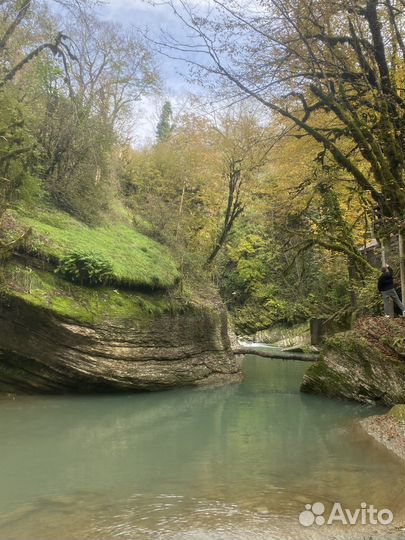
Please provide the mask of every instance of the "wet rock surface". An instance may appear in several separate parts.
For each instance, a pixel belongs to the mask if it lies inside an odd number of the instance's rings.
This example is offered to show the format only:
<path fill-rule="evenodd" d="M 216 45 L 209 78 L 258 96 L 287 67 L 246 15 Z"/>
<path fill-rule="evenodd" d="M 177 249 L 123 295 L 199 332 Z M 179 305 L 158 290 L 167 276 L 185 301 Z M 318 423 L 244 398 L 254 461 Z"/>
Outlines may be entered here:
<path fill-rule="evenodd" d="M 226 311 L 219 302 L 202 301 L 198 304 L 189 304 L 174 313 L 167 313 L 142 321 L 117 321 L 92 325 L 62 317 L 49 310 L 34 306 L 14 297 L 2 297 L 0 304 L 0 392 L 49 393 L 135 391 L 156 390 L 175 387 L 221 383 L 241 378 L 239 364 L 232 353 L 229 340 Z"/>
<path fill-rule="evenodd" d="M 325 347 L 320 359 L 309 368 L 304 377 L 301 387 L 301 391 L 309 393 L 321 394 L 334 398 L 344 398 L 366 403 L 377 403 L 388 406 L 392 406 L 399 403 L 405 403 L 405 361 L 403 353 L 404 345 L 404 319 L 393 320 L 380 317 L 359 320 L 352 331 L 339 334 L 326 340 Z"/>

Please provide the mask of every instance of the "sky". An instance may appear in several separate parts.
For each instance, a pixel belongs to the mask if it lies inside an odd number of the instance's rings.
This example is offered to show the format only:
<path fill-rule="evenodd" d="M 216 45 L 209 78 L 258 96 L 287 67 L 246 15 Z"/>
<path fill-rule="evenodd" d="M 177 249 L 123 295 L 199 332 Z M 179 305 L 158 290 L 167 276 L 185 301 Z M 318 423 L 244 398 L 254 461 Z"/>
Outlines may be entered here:
<path fill-rule="evenodd" d="M 157 64 L 163 82 L 162 95 L 153 97 L 144 98 L 136 107 L 136 113 L 138 117 L 134 131 L 134 145 L 141 146 L 147 144 L 154 139 L 155 131 L 162 105 L 165 100 L 170 100 L 175 111 L 183 106 L 192 87 L 181 74 L 187 72 L 187 67 L 184 62 L 172 60 L 162 56 L 157 56 Z M 167 31 L 179 38 L 186 37 L 186 32 L 181 22 L 173 13 L 171 8 L 164 4 L 153 6 L 141 0 L 108 0 L 100 9 L 100 14 L 103 18 L 120 23 L 124 26 L 139 28 L 143 31 L 147 30 L 152 37 L 157 38 L 161 30 Z M 203 4 L 208 0 L 196 0 L 199 4 Z"/>

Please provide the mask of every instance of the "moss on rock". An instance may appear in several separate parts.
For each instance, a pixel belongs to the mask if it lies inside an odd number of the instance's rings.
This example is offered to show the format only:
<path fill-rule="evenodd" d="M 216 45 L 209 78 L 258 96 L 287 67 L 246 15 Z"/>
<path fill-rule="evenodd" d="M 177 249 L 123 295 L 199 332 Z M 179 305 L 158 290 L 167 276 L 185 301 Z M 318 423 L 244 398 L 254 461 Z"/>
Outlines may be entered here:
<path fill-rule="evenodd" d="M 304 392 L 320 394 L 335 398 L 345 398 L 368 403 L 379 403 L 390 406 L 399 403 L 405 403 L 405 371 L 404 356 L 395 343 L 403 336 L 403 321 L 394 321 L 384 318 L 369 318 L 358 321 L 354 330 L 340 334 L 326 340 L 324 350 L 320 360 L 311 366 L 305 374 L 301 389 Z"/>
<path fill-rule="evenodd" d="M 43 208 L 19 213 L 7 222 L 9 233 L 15 235 L 19 227 L 31 226 L 33 232 L 26 246 L 0 269 L 0 392 L 49 393 L 159 390 L 166 388 L 219 383 L 240 380 L 240 367 L 230 347 L 226 310 L 214 291 L 205 283 L 187 290 L 177 285 L 180 277 L 175 262 L 167 248 L 137 232 L 128 221 L 111 222 L 95 227 L 89 227 L 70 216 L 53 208 Z M 108 286 L 88 287 L 74 284 L 55 273 L 58 264 L 73 248 L 85 253 L 98 253 L 111 269 L 112 279 L 108 279 Z"/>
<path fill-rule="evenodd" d="M 2 290 L 4 295 L 21 299 L 33 306 L 51 311 L 59 316 L 68 318 L 82 323 L 97 324 L 109 321 L 130 319 L 146 323 L 152 318 L 173 310 L 181 309 L 182 303 L 173 301 L 169 295 L 162 292 L 158 292 L 146 294 L 134 291 L 125 291 L 107 287 L 94 289 L 71 284 L 51 272 L 11 262 L 5 266 L 3 273 L 3 283 Z"/>
<path fill-rule="evenodd" d="M 390 416 L 394 418 L 397 422 L 402 424 L 405 423 L 405 405 L 402 405 L 398 404 L 391 408 L 391 409 L 388 414 Z"/>
<path fill-rule="evenodd" d="M 147 294 L 103 288 L 91 289 L 70 284 L 57 276 L 44 270 L 26 267 L 14 263 L 7 266 L 0 305 L 0 392 L 44 393 L 134 391 L 158 390 L 168 388 L 221 383 L 240 380 L 240 367 L 230 348 L 226 311 L 218 298 L 186 298 L 182 295 L 174 299 L 173 294 L 158 292 Z"/>
<path fill-rule="evenodd" d="M 150 289 L 163 289 L 173 287 L 181 277 L 176 264 L 167 247 L 138 232 L 129 221 L 110 221 L 95 227 L 91 227 L 70 215 L 51 206 L 43 205 L 37 208 L 21 209 L 8 214 L 9 231 L 22 231 L 28 228 L 32 231 L 22 248 L 25 253 L 44 261 L 50 261 L 56 265 L 70 252 L 77 251 L 86 254 L 98 254 L 112 267 L 112 283 L 118 286 L 130 288 L 135 287 L 144 287 Z"/>

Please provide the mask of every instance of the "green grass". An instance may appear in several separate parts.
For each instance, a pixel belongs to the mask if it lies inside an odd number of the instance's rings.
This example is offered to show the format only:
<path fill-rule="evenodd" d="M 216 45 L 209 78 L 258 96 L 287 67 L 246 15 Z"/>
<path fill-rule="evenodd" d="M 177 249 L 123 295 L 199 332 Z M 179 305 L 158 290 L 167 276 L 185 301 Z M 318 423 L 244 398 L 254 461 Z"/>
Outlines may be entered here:
<path fill-rule="evenodd" d="M 128 320 L 142 324 L 146 324 L 149 320 L 166 312 L 181 309 L 180 304 L 176 307 L 171 300 L 160 292 L 145 294 L 137 292 L 125 291 L 108 288 L 91 289 L 71 284 L 51 273 L 9 262 L 3 270 L 3 289 L 6 294 L 19 298 L 36 307 L 50 310 L 58 315 L 81 322 L 93 324 L 117 320 Z"/>
<path fill-rule="evenodd" d="M 14 215 L 18 222 L 24 226 L 32 228 L 32 235 L 27 243 L 26 249 L 29 253 L 45 260 L 56 262 L 72 251 L 78 251 L 98 254 L 111 264 L 113 271 L 113 283 L 119 286 L 150 289 L 161 288 L 171 288 L 179 279 L 179 273 L 175 263 L 167 249 L 151 239 L 137 232 L 129 223 L 121 222 L 113 222 L 96 227 L 90 227 L 66 213 L 50 207 L 31 210 L 18 209 Z"/>

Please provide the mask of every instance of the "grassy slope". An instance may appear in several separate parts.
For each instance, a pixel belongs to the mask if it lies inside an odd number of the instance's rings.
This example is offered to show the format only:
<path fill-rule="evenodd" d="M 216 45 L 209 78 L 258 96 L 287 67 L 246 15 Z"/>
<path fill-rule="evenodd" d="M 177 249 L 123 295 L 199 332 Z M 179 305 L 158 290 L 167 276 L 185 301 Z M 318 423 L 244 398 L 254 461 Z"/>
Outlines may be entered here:
<path fill-rule="evenodd" d="M 32 305 L 52 311 L 57 314 L 84 323 L 100 323 L 104 321 L 119 320 L 128 320 L 140 322 L 147 322 L 150 317 L 154 317 L 177 308 L 173 301 L 160 293 L 150 294 L 126 291 L 119 291 L 109 287 L 99 288 L 87 288 L 72 284 L 51 273 L 9 262 L 4 269 L 3 276 L 6 293 L 23 300 Z"/>
<path fill-rule="evenodd" d="M 33 233 L 30 239 L 28 248 L 31 253 L 46 260 L 58 260 L 67 253 L 71 251 L 79 251 L 99 254 L 111 263 L 116 284 L 132 287 L 159 288 L 171 288 L 180 277 L 174 261 L 166 248 L 149 238 L 139 233 L 126 222 L 113 222 L 97 227 L 90 227 L 67 214 L 51 207 L 43 207 L 35 210 L 19 210 L 13 215 L 21 225 L 32 228 Z"/>

